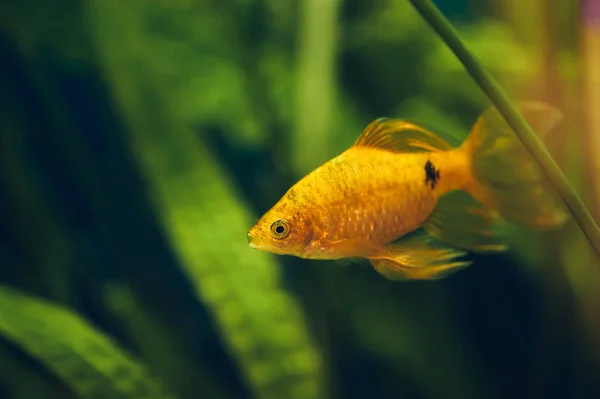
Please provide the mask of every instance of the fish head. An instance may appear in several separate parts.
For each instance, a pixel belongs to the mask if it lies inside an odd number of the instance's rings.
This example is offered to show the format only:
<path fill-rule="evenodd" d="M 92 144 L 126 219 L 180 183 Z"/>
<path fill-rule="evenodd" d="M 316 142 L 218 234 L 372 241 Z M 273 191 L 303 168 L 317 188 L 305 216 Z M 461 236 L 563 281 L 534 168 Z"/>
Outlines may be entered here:
<path fill-rule="evenodd" d="M 290 255 L 304 257 L 313 245 L 315 236 L 315 228 L 306 214 L 299 209 L 280 204 L 278 204 L 263 215 L 247 234 L 248 242 L 250 247 L 263 251 L 281 255 Z"/>

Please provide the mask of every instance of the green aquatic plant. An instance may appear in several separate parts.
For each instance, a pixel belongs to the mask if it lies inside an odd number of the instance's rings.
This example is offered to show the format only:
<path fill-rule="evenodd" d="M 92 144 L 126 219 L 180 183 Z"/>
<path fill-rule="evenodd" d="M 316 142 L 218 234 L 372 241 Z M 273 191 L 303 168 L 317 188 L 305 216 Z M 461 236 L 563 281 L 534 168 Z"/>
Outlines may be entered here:
<path fill-rule="evenodd" d="M 300 20 L 298 32 L 298 62 L 296 82 L 296 128 L 292 145 L 295 149 L 293 163 L 296 171 L 300 173 L 306 173 L 313 168 L 312 159 L 307 159 L 306 154 L 311 152 L 316 159 L 327 159 L 330 144 L 328 132 L 332 127 L 332 121 L 336 104 L 337 89 L 335 79 L 335 71 L 337 55 L 339 0 L 307 0 L 300 2 Z"/>
<path fill-rule="evenodd" d="M 45 365 L 82 399 L 105 397 L 115 398 L 164 399 L 175 398 L 147 368 L 112 340 L 76 314 L 66 308 L 7 286 L 0 286 L 0 334 Z"/>
<path fill-rule="evenodd" d="M 311 342 L 300 307 L 282 286 L 277 263 L 269 255 L 249 249 L 245 240 L 246 231 L 252 223 L 252 218 L 230 182 L 230 178 L 165 98 L 164 87 L 157 79 L 145 56 L 136 51 L 149 40 L 144 29 L 144 19 L 134 3 L 123 5 L 117 1 L 91 0 L 89 6 L 90 25 L 94 27 L 92 34 L 107 81 L 119 106 L 133 154 L 138 162 L 163 228 L 179 261 L 195 288 L 198 296 L 209 308 L 226 347 L 238 362 L 249 386 L 257 398 L 321 398 L 321 358 Z M 118 39 L 120 46 L 112 45 Z"/>
<path fill-rule="evenodd" d="M 464 66 L 467 71 L 494 104 L 498 110 L 510 125 L 517 136 L 535 159 L 550 182 L 551 182 L 585 235 L 598 256 L 600 256 L 600 229 L 585 205 L 536 134 L 511 102 L 508 96 L 501 87 L 470 52 L 460 38 L 457 32 L 430 0 L 410 0 L 417 10 L 454 53 Z"/>

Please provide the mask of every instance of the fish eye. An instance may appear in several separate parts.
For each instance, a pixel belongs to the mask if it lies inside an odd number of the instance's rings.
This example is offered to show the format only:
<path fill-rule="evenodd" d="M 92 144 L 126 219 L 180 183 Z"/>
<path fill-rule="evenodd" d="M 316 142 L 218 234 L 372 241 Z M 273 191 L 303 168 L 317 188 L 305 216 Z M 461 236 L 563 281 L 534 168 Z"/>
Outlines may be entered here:
<path fill-rule="evenodd" d="M 289 235 L 290 231 L 290 226 L 288 222 L 285 220 L 279 219 L 272 223 L 272 224 L 270 228 L 271 233 L 274 238 L 277 239 L 283 239 L 287 237 Z"/>

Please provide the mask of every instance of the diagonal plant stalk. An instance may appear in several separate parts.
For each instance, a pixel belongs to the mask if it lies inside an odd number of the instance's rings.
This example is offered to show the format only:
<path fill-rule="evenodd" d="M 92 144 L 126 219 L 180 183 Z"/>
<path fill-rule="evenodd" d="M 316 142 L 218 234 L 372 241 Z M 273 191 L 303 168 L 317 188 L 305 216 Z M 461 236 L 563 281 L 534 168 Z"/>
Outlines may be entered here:
<path fill-rule="evenodd" d="M 539 165 L 543 172 L 556 190 L 585 235 L 599 258 L 600 258 L 600 229 L 587 208 L 570 183 L 532 129 L 512 104 L 508 96 L 496 81 L 489 74 L 461 40 L 457 32 L 450 23 L 430 0 L 409 0 L 425 20 L 447 45 L 463 65 L 469 74 L 489 98 Z"/>

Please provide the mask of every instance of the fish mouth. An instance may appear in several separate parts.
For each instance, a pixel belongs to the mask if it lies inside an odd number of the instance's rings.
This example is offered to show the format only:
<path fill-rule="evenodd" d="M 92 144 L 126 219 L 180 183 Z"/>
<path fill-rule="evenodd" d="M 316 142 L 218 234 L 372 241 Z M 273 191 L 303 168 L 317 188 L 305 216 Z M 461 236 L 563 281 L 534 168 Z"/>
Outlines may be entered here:
<path fill-rule="evenodd" d="M 247 231 L 247 237 L 248 245 L 253 248 L 256 248 L 256 244 L 254 243 L 253 242 L 254 238 L 249 231 L 248 233 Z"/>
<path fill-rule="evenodd" d="M 248 246 L 254 249 L 264 250 L 263 249 L 263 243 L 261 239 L 254 236 L 253 236 L 251 232 L 247 232 L 247 236 Z"/>
<path fill-rule="evenodd" d="M 285 255 L 288 253 L 275 246 L 272 246 L 264 243 L 262 239 L 254 237 L 249 231 L 247 237 L 249 247 L 262 251 L 280 255 Z"/>

